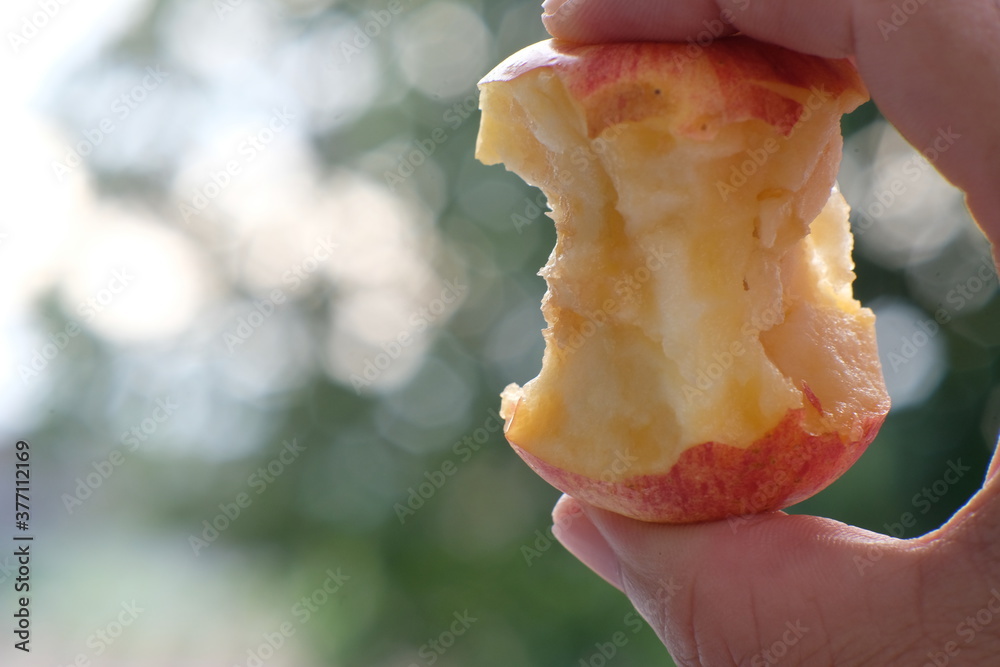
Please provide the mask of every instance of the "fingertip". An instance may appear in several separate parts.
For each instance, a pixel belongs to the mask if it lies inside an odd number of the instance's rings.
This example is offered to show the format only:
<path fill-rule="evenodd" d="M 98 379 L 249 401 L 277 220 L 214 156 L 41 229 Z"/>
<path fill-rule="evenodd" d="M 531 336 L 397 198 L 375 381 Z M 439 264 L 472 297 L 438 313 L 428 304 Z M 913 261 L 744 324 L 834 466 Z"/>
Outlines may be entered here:
<path fill-rule="evenodd" d="M 564 495 L 557 504 L 553 514 L 555 520 L 554 535 L 578 558 L 611 584 L 630 595 L 637 593 L 636 584 L 640 590 L 647 585 L 652 586 L 677 565 L 684 562 L 691 549 L 691 542 L 697 542 L 698 530 L 689 526 L 651 523 L 638 520 L 590 505 Z M 631 581 L 630 591 L 626 586 L 626 579 Z"/>
<path fill-rule="evenodd" d="M 564 547 L 584 564 L 610 584 L 623 591 L 623 587 L 620 563 L 613 549 L 590 518 L 589 509 L 582 503 L 567 495 L 563 495 L 557 503 L 553 511 L 553 534 Z"/>
<path fill-rule="evenodd" d="M 712 26 L 712 38 L 732 34 L 735 29 L 720 19 L 720 11 L 714 0 L 694 0 L 684 3 L 663 2 L 659 0 L 637 0 L 627 3 L 620 3 L 615 0 L 546 0 L 543 4 L 542 22 L 554 38 L 583 43 L 634 41 L 682 41 L 705 30 L 707 25 Z"/>
<path fill-rule="evenodd" d="M 552 516 L 554 524 L 557 528 L 559 524 L 570 521 L 575 517 L 583 512 L 582 503 L 567 494 L 563 494 L 558 500 L 552 511 Z"/>
<path fill-rule="evenodd" d="M 551 17 L 555 15 L 563 5 L 565 5 L 568 1 L 570 2 L 573 0 L 544 0 L 541 5 L 543 13 L 543 17 Z"/>
<path fill-rule="evenodd" d="M 543 24 L 552 36 L 564 40 L 586 43 L 625 41 L 667 41 L 688 42 L 698 47 L 738 31 L 758 39 L 775 43 L 797 51 L 830 57 L 844 57 L 854 52 L 851 3 L 822 0 L 776 0 L 760 3 L 749 0 L 686 0 L 682 2 L 665 2 L 661 0 L 546 0 L 543 4 Z"/>

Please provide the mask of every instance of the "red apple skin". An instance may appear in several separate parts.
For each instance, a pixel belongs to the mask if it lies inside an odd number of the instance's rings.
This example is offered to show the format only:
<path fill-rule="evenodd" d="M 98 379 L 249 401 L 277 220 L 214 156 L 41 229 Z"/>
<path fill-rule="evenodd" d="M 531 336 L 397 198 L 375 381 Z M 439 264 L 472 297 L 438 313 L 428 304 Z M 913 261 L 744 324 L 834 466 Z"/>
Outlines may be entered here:
<path fill-rule="evenodd" d="M 872 416 L 865 422 L 861 440 L 845 443 L 838 433 L 810 434 L 803 430 L 803 409 L 789 412 L 778 426 L 745 449 L 715 442 L 706 442 L 685 450 L 672 468 L 663 474 L 634 476 L 621 481 L 595 479 L 552 466 L 508 440 L 515 451 L 538 475 L 563 492 L 597 507 L 648 522 L 669 523 L 694 523 L 782 509 L 814 495 L 840 476 L 860 457 L 880 429 L 885 415 Z"/>
<path fill-rule="evenodd" d="M 597 136 L 604 128 L 628 121 L 637 121 L 650 116 L 673 117 L 676 134 L 701 139 L 710 138 L 719 126 L 754 119 L 765 121 L 787 137 L 813 101 L 810 96 L 837 99 L 843 113 L 849 112 L 868 99 L 868 92 L 851 61 L 817 58 L 738 36 L 715 41 L 710 47 L 692 52 L 692 45 L 684 43 L 628 43 L 584 45 L 549 39 L 529 46 L 507 58 L 480 81 L 480 86 L 511 80 L 534 70 L 552 70 L 567 86 L 570 95 L 586 109 L 590 137 Z M 679 97 L 671 90 L 657 89 L 656 95 L 649 95 L 643 84 L 653 88 L 655 79 L 663 80 L 665 76 L 676 82 L 674 89 L 683 92 Z M 620 87 L 624 81 L 636 87 L 635 95 L 623 100 Z"/>

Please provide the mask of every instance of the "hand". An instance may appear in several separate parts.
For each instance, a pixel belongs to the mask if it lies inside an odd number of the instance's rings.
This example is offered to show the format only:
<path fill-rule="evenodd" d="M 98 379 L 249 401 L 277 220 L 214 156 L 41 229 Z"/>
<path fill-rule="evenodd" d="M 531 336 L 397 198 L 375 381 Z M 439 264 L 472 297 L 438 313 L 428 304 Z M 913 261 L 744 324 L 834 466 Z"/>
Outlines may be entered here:
<path fill-rule="evenodd" d="M 943 528 L 915 540 L 897 540 L 827 519 L 774 512 L 729 522 L 679 526 L 646 524 L 597 509 L 564 496 L 554 509 L 554 533 L 574 555 L 629 597 L 681 665 L 916 665 L 994 665 L 1000 652 L 1000 477 L 1000 456 L 995 455 L 983 487 Z M 830 57 L 852 57 L 882 112 L 919 151 L 931 146 L 939 131 L 949 129 L 961 137 L 933 163 L 943 174 L 966 193 L 968 206 L 1000 256 L 1000 6 L 993 0 L 893 0 L 697 0 L 547 0 L 543 19 L 552 36 L 583 42 L 643 40 L 680 41 L 739 32 L 804 52 Z"/>
<path fill-rule="evenodd" d="M 966 193 L 969 208 L 996 248 L 1000 243 L 1000 94 L 1000 7 L 995 0 L 787 0 L 546 0 L 543 21 L 552 36 L 579 42 L 626 41 L 681 41 L 736 32 L 802 52 L 828 57 L 852 57 L 882 114 L 919 150 L 931 147 L 940 130 L 950 127 L 963 139 L 936 159 L 937 170 Z M 913 13 L 894 13 L 893 6 L 903 6 Z"/>

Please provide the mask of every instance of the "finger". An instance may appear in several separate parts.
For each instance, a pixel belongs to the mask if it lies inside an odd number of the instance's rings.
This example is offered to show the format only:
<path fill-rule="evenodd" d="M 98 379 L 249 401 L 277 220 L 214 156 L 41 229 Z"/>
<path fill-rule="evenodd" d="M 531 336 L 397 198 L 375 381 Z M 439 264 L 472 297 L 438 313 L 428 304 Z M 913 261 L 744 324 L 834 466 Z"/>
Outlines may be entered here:
<path fill-rule="evenodd" d="M 995 582 L 1000 582 L 1000 477 L 996 473 L 1000 466 L 1000 451 L 994 453 L 982 488 L 940 528 L 919 538 L 916 542 L 928 544 L 944 558 L 962 560 L 969 564 L 971 569 Z M 959 466 L 955 473 L 962 475 L 971 470 L 958 459 L 952 466 Z"/>
<path fill-rule="evenodd" d="M 583 510 L 579 502 L 564 494 L 557 503 L 553 511 L 553 533 L 563 546 L 598 575 L 613 586 L 622 591 L 620 566 L 613 550 Z"/>
<path fill-rule="evenodd" d="M 690 0 L 683 1 L 639 0 L 624 2 L 618 0 L 568 0 L 563 4 L 551 2 L 543 5 L 543 22 L 551 34 L 558 38 L 581 42 L 630 41 L 692 41 L 702 43 L 733 32 L 737 29 L 763 40 L 770 41 L 802 52 L 829 57 L 844 57 L 852 53 L 851 6 L 849 2 L 822 0 Z"/>
<path fill-rule="evenodd" d="M 857 66 L 881 111 L 920 152 L 951 182 L 966 192 L 970 210 L 994 246 L 1000 241 L 1000 193 L 996 185 L 1000 177 L 1000 124 L 995 122 L 996 109 L 1000 107 L 1000 10 L 984 0 L 968 0 L 964 2 L 919 5 L 913 16 L 905 15 L 905 21 L 881 3 L 860 4 L 855 16 Z"/>
<path fill-rule="evenodd" d="M 887 635 L 913 642 L 919 573 L 914 551 L 899 541 L 821 518 L 773 513 L 720 522 L 678 526 L 643 523 L 585 505 L 581 506 L 616 555 L 625 592 L 681 664 L 711 665 L 745 661 L 791 627 L 808 629 L 785 658 L 792 664 L 805 655 L 853 664 L 863 656 L 850 654 L 851 648 L 880 646 Z"/>
<path fill-rule="evenodd" d="M 624 4 L 615 0 L 569 0 L 565 3 L 548 1 L 543 4 L 543 22 L 553 37 L 585 43 L 623 41 L 683 41 L 689 37 L 693 37 L 709 23 L 721 34 L 731 34 L 735 29 L 720 21 L 720 9 L 714 0 L 692 0 L 688 2 L 665 2 L 653 0 L 640 0 Z"/>
<path fill-rule="evenodd" d="M 915 9 L 905 13 L 896 2 L 861 0 L 717 0 L 569 0 L 560 6 L 551 2 L 543 19 L 552 35 L 576 41 L 643 40 L 686 41 L 705 44 L 735 28 L 752 37 L 808 53 L 834 58 L 852 55 L 879 109 L 921 153 L 950 181 L 966 192 L 969 208 L 1000 255 L 1000 123 L 995 122 L 996 109 L 1000 108 L 1000 12 L 994 0 L 969 0 L 945 3 L 916 3 Z"/>

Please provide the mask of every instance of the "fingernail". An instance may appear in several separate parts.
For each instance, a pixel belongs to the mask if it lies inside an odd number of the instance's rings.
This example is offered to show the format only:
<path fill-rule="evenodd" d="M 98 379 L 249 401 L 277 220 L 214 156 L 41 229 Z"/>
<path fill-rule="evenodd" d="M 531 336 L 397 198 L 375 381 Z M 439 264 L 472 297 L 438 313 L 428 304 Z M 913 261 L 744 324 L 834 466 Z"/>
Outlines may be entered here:
<path fill-rule="evenodd" d="M 553 534 L 565 548 L 584 564 L 617 589 L 623 590 L 620 563 L 612 549 L 582 508 L 579 502 L 565 494 L 556 505 L 553 511 Z"/>
<path fill-rule="evenodd" d="M 542 3 L 543 14 L 549 16 L 553 15 L 569 0 L 544 0 Z"/>

